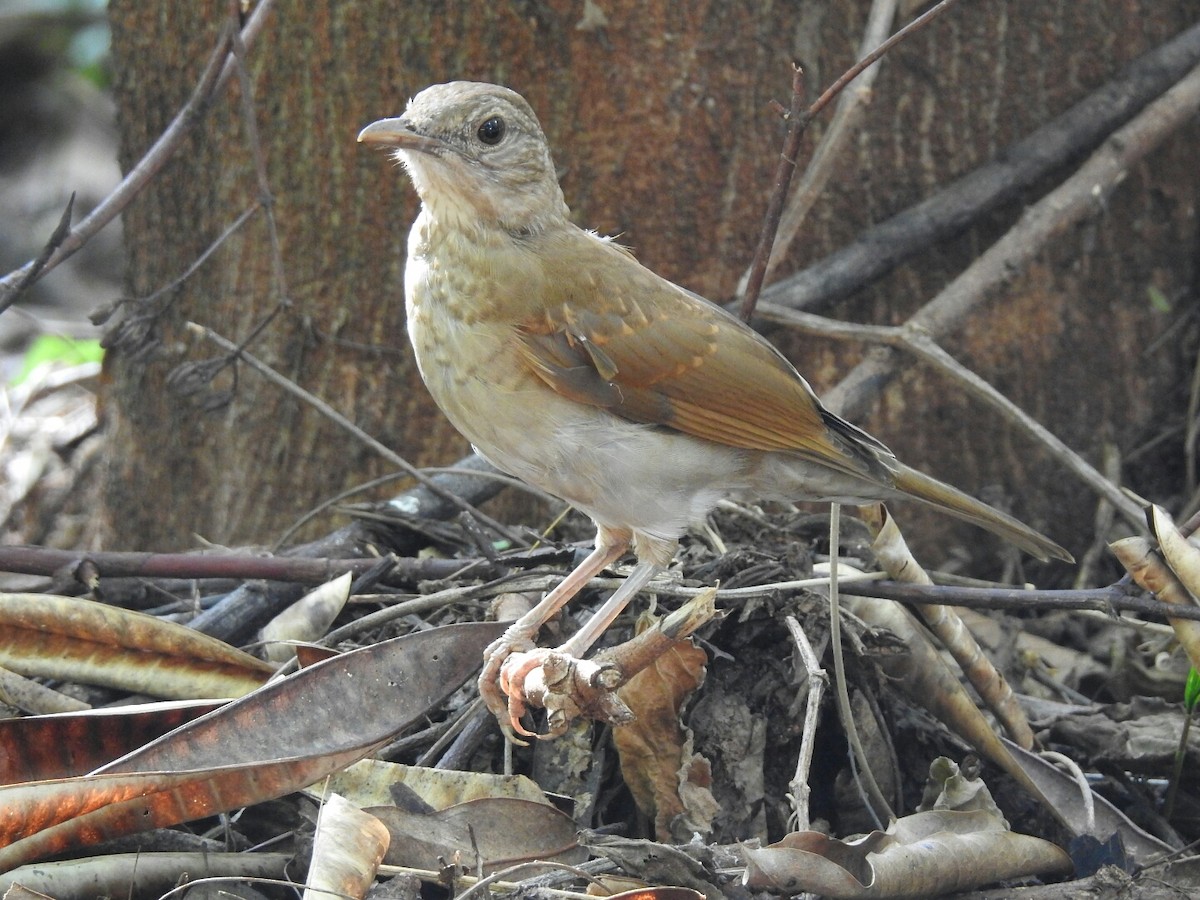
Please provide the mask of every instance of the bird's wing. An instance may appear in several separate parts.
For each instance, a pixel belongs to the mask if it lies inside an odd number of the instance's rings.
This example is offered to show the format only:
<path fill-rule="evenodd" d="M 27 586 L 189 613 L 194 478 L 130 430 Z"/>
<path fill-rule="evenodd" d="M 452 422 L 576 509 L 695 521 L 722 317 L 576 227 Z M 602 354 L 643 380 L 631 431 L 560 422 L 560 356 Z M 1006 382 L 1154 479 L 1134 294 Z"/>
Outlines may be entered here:
<path fill-rule="evenodd" d="M 546 305 L 519 325 L 518 332 L 522 357 L 538 377 L 557 392 L 577 402 L 603 407 L 631 421 L 669 428 L 710 441 L 744 449 L 793 452 L 849 474 L 878 478 L 891 452 L 872 437 L 827 411 L 795 368 L 760 335 L 715 305 L 658 277 L 623 254 L 608 266 L 568 276 L 553 285 Z"/>

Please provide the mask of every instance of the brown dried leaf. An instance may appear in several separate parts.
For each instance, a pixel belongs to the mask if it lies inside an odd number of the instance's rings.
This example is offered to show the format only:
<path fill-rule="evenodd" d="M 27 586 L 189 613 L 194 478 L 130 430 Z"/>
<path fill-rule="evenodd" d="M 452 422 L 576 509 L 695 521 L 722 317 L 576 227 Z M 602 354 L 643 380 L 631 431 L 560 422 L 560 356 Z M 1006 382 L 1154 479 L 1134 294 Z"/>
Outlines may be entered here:
<path fill-rule="evenodd" d="M 273 671 L 273 667 L 225 643 L 178 624 L 166 622 L 144 614 L 83 599 L 48 595 L 0 593 L 0 665 L 29 677 L 45 677 L 100 685 L 170 699 L 204 699 L 238 697 L 262 685 Z"/>
<path fill-rule="evenodd" d="M 84 774 L 220 706 L 225 701 L 169 701 L 84 712 L 0 720 L 0 784 L 45 780 Z"/>
<path fill-rule="evenodd" d="M 963 812 L 942 810 L 912 814 L 895 822 L 886 832 L 875 831 L 855 841 L 841 841 L 816 832 L 797 832 L 766 848 L 746 850 L 747 868 L 744 880 L 748 886 L 795 894 L 806 891 L 836 898 L 927 898 L 955 891 L 969 890 L 999 880 L 1036 875 L 1065 875 L 1073 870 L 1069 856 L 1056 845 L 1034 837 L 1009 832 L 999 817 L 984 811 Z"/>
<path fill-rule="evenodd" d="M 582 863 L 588 852 L 577 843 L 576 826 L 570 817 L 548 804 L 508 798 L 490 798 L 471 801 L 429 813 L 411 813 L 393 806 L 367 809 L 386 825 L 391 836 L 391 843 L 384 861 L 391 865 L 438 869 L 446 861 L 460 861 L 472 871 L 477 867 L 476 847 L 480 855 L 483 871 L 489 872 L 531 860 L 553 860 L 571 864 Z"/>
<path fill-rule="evenodd" d="M 1084 833 L 1087 820 L 1094 820 L 1094 834 L 1102 838 L 1120 831 L 1123 844 L 1129 856 L 1144 867 L 1153 859 L 1172 853 L 1174 849 L 1162 840 L 1146 832 L 1131 821 L 1101 794 L 1093 792 L 1086 805 L 1074 777 L 1033 753 L 1004 740 L 1013 757 L 1036 783 L 1055 809 L 1059 810 L 1061 817 L 1076 824 L 1070 829 L 1075 833 Z"/>
<path fill-rule="evenodd" d="M 387 828 L 375 817 L 365 812 L 337 794 L 331 794 L 322 807 L 316 829 L 312 857 L 303 900 L 337 900 L 363 897 L 373 882 L 390 840 Z"/>
<path fill-rule="evenodd" d="M 917 604 L 917 613 L 955 660 L 970 683 L 1016 743 L 1028 749 L 1034 746 L 1034 736 L 1027 717 L 1002 673 L 996 669 L 954 607 L 940 604 Z M 872 550 L 877 560 L 893 580 L 932 586 L 933 581 L 909 550 L 897 523 L 882 503 L 862 508 L 872 513 L 864 517 L 874 535 Z"/>
<path fill-rule="evenodd" d="M 669 648 L 618 690 L 618 695 L 636 716 L 633 722 L 612 731 L 623 776 L 640 810 L 655 823 L 656 837 L 663 842 L 685 841 L 695 832 L 708 833 L 719 808 L 710 791 L 711 769 L 707 760 L 692 751 L 693 734 L 680 720 L 680 712 L 687 697 L 701 685 L 706 674 L 707 655 L 689 639 L 672 641 Z M 646 614 L 639 618 L 638 634 L 654 626 L 654 618 Z"/>
<path fill-rule="evenodd" d="M 688 888 L 669 886 L 648 886 L 606 895 L 603 900 L 705 900 L 705 894 Z"/>
<path fill-rule="evenodd" d="M 0 702 L 32 715 L 78 712 L 90 708 L 89 704 L 47 687 L 37 682 L 0 667 Z"/>
<path fill-rule="evenodd" d="M 871 626 L 886 629 L 903 641 L 908 653 L 883 656 L 878 661 L 881 668 L 904 694 L 931 713 L 1015 779 L 1054 815 L 1059 814 L 1045 799 L 1035 783 L 1015 760 L 967 691 L 946 664 L 926 633 L 911 614 L 894 602 L 872 598 L 844 596 L 841 601 L 845 608 Z"/>
<path fill-rule="evenodd" d="M 1167 603 L 1190 606 L 1194 605 L 1194 599 L 1174 568 L 1176 564 L 1186 573 L 1192 576 L 1192 557 L 1200 555 L 1179 533 L 1168 515 L 1158 507 L 1153 506 L 1150 518 L 1164 556 L 1159 555 L 1148 541 L 1141 537 L 1131 537 L 1111 543 L 1109 548 L 1139 586 L 1152 592 L 1160 600 Z M 1168 618 L 1177 638 L 1187 654 L 1192 666 L 1200 669 L 1200 622 L 1186 619 Z M 1171 550 L 1168 560 L 1164 561 L 1169 546 Z"/>
<path fill-rule="evenodd" d="M 1181 582 L 1194 599 L 1200 597 L 1200 548 L 1192 543 L 1179 531 L 1170 515 L 1163 508 L 1152 504 L 1150 518 L 1165 559 Z"/>
<path fill-rule="evenodd" d="M 454 691 L 478 665 L 483 649 L 504 630 L 498 622 L 448 626 L 402 637 L 347 653 L 269 684 L 178 729 L 85 777 L 0 787 L 0 871 L 67 848 L 154 827 L 161 827 L 285 795 L 365 756 Z"/>

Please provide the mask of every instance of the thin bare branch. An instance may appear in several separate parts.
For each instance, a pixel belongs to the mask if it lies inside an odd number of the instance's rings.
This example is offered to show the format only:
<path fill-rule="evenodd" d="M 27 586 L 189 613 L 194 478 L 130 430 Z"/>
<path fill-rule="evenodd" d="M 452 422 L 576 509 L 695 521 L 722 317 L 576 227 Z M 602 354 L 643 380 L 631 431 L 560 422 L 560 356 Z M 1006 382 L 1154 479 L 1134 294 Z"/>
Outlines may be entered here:
<path fill-rule="evenodd" d="M 819 114 L 846 85 L 887 53 L 897 44 L 922 30 L 959 1 L 957 0 L 943 0 L 909 23 L 857 62 L 828 88 L 809 109 L 808 113 L 811 117 Z"/>
<path fill-rule="evenodd" d="M 226 85 L 234 70 L 234 60 L 228 53 L 234 32 L 229 25 L 222 28 L 217 44 L 191 96 L 159 138 L 113 191 L 74 228 L 69 231 L 36 273 L 37 260 L 31 261 L 0 279 L 0 314 L 18 298 L 18 291 L 42 277 L 75 252 L 118 215 L 147 185 L 179 148 L 187 134 L 202 120 L 212 98 Z M 274 0 L 260 0 L 238 37 L 248 48 L 261 30 Z"/>
<path fill-rule="evenodd" d="M 788 616 L 785 621 L 804 666 L 806 676 L 805 689 L 807 693 L 806 709 L 799 753 L 795 772 L 789 784 L 794 822 L 789 823 L 789 831 L 804 831 L 810 829 L 809 800 L 811 792 L 808 782 L 815 745 L 816 733 L 823 694 L 828 680 L 827 673 L 820 667 L 818 659 L 803 629 L 793 616 Z"/>
<path fill-rule="evenodd" d="M 792 86 L 791 106 L 788 116 L 789 125 L 782 152 L 776 169 L 775 184 L 770 197 L 759 240 L 750 269 L 746 287 L 742 298 L 740 314 L 744 321 L 749 322 L 752 318 L 765 275 L 767 266 L 786 198 L 796 166 L 796 160 L 802 136 L 812 118 L 802 112 L 803 90 L 803 70 L 798 66 L 794 66 Z"/>
<path fill-rule="evenodd" d="M 1141 534 L 1146 531 L 1145 517 L 1141 507 L 1122 492 L 1119 485 L 1112 482 L 1031 416 L 974 372 L 960 363 L 944 350 L 917 324 L 915 316 L 902 326 L 874 326 L 842 322 L 764 303 L 759 310 L 765 318 L 787 324 L 803 331 L 837 339 L 867 341 L 910 352 L 965 388 L 967 392 L 997 410 L 1005 420 L 1027 434 L 1068 470 L 1116 508 Z M 836 403 L 836 397 L 827 396 L 827 403 Z"/>
<path fill-rule="evenodd" d="M 740 312 L 742 319 L 747 322 L 752 318 L 776 241 L 776 235 L 795 168 L 802 136 L 813 119 L 855 78 L 869 68 L 894 46 L 924 28 L 959 0 L 942 1 L 897 32 L 853 65 L 806 110 L 800 111 L 802 88 L 802 71 L 797 67 L 794 74 L 789 126 L 762 230 L 743 293 Z M 887 6 L 879 2 L 876 7 Z M 885 11 L 880 9 L 880 19 Z"/>
<path fill-rule="evenodd" d="M 927 251 L 930 247 L 959 233 L 977 218 L 1027 192 L 1046 176 L 1096 147 L 1103 140 L 1200 63 L 1200 23 L 1134 61 L 1119 75 L 1049 122 L 997 154 L 994 161 L 975 169 L 914 206 L 862 232 L 851 244 L 763 290 L 763 300 L 798 309 L 820 309 L 874 282 L 910 258 Z"/>
<path fill-rule="evenodd" d="M 1128 171 L 1181 127 L 1191 122 L 1200 108 L 1200 65 L 1109 138 L 1071 177 L 1025 212 L 1020 221 L 929 303 L 908 320 L 907 326 L 937 338 L 960 326 L 998 286 L 1016 278 L 1056 235 L 1105 209 L 1107 198 L 1125 178 Z M 900 355 L 892 348 L 877 348 L 824 398 L 833 410 L 852 419 L 863 414 L 869 402 L 896 374 Z"/>
<path fill-rule="evenodd" d="M 877 782 L 871 769 L 869 760 L 858 734 L 849 697 L 841 635 L 840 581 L 838 574 L 840 524 L 840 503 L 830 503 L 829 558 L 829 573 L 830 637 L 834 671 L 833 686 L 839 714 L 849 747 L 848 757 L 851 770 L 862 794 L 863 805 L 881 831 L 895 814 Z"/>
<path fill-rule="evenodd" d="M 770 279 L 796 239 L 811 207 L 821 194 L 846 146 L 857 129 L 869 102 L 874 82 L 881 69 L 881 65 L 873 65 L 866 68 L 850 90 L 844 91 L 840 97 L 833 116 L 804 172 L 800 182 L 792 192 L 784 209 L 766 267 L 765 280 Z M 890 30 L 894 19 L 898 0 L 874 0 L 860 44 L 859 55 L 864 57 L 881 44 Z M 749 278 L 749 269 L 742 280 Z"/>
<path fill-rule="evenodd" d="M 502 524 L 443 488 L 398 454 L 368 434 L 324 401 L 305 390 L 235 344 L 206 327 L 192 323 L 190 327 L 221 348 L 231 353 L 269 381 L 318 411 L 323 416 L 349 433 L 382 457 L 403 470 L 428 489 L 446 501 L 454 505 L 517 546 L 525 546 L 528 542 Z"/>

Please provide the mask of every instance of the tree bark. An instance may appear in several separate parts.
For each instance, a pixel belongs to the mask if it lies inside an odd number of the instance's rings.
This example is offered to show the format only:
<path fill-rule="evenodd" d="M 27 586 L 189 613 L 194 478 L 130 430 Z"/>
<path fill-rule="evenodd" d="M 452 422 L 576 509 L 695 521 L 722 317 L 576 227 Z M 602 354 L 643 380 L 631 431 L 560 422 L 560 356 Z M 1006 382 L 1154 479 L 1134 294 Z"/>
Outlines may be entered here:
<path fill-rule="evenodd" d="M 579 223 L 619 238 L 653 269 L 715 300 L 728 300 L 753 251 L 783 130 L 767 101 L 788 101 L 792 59 L 801 61 L 813 96 L 852 62 L 869 1 L 790 4 L 620 0 L 472 3 L 302 3 L 279 0 L 248 59 L 291 305 L 249 348 L 416 463 L 446 463 L 467 449 L 429 402 L 409 355 L 403 321 L 402 270 L 415 198 L 401 172 L 354 142 L 361 125 L 402 111 L 405 99 L 429 83 L 457 78 L 500 81 L 522 92 L 537 111 L 554 148 L 566 196 Z M 179 364 L 217 355 L 183 329 L 193 319 L 241 341 L 279 300 L 264 217 L 261 212 L 202 265 L 154 320 L 152 345 L 110 353 L 107 409 L 112 445 L 105 489 L 105 542 L 111 546 L 166 550 L 191 544 L 195 534 L 219 543 L 266 542 L 299 513 L 348 486 L 384 473 L 386 467 L 304 407 L 247 375 L 217 379 L 234 393 L 230 405 L 208 414 L 165 386 Z M 1087 456 L 1098 459 L 1103 439 L 1130 449 L 1181 416 L 1190 334 L 1147 300 L 1148 288 L 1184 304 L 1195 297 L 1195 128 L 1154 155 L 1089 225 L 1051 249 L 948 348 Z M 983 163 L 1196 19 L 1200 4 L 1121 0 L 1069 5 L 1014 0 L 961 5 L 886 58 L 865 123 L 780 276 L 839 248 L 865 227 L 912 205 L 940 185 Z M 908 461 L 974 492 L 998 483 L 1001 502 L 1075 549 L 1086 543 L 1094 498 L 945 385 L 918 372 L 892 386 L 866 425 Z M 235 85 L 216 101 L 187 146 L 125 215 L 129 293 L 142 298 L 180 275 L 259 194 Z M 134 163 L 187 96 L 224 22 L 225 3 L 149 4 L 110 0 L 123 166 Z M 1020 216 L 1016 201 L 844 302 L 833 314 L 862 321 L 899 322 L 934 294 Z M 833 384 L 858 354 L 783 333 L 772 334 L 818 389 Z M 1180 481 L 1160 475 L 1134 479 L 1159 491 L 1181 490 Z M 801 164 L 820 133 L 820 123 L 807 136 Z M 1160 334 L 1167 338 L 1151 356 L 1143 351 Z"/>

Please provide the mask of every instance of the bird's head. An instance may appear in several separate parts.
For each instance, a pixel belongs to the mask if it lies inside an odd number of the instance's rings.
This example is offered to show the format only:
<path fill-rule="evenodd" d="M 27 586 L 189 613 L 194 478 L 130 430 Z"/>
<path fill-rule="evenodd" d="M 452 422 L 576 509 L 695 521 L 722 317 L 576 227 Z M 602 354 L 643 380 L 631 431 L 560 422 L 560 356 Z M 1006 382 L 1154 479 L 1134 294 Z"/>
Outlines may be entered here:
<path fill-rule="evenodd" d="M 531 107 L 518 93 L 498 85 L 470 82 L 453 82 L 429 86 L 409 101 L 403 116 L 376 121 L 362 130 L 357 140 L 369 145 L 391 148 L 408 173 L 424 205 L 436 220 L 452 220 L 463 226 L 498 226 L 512 233 L 536 233 L 567 213 L 546 139 Z"/>

